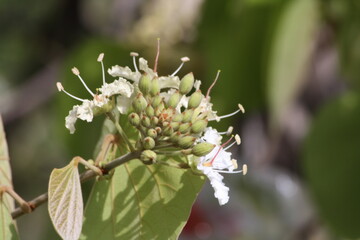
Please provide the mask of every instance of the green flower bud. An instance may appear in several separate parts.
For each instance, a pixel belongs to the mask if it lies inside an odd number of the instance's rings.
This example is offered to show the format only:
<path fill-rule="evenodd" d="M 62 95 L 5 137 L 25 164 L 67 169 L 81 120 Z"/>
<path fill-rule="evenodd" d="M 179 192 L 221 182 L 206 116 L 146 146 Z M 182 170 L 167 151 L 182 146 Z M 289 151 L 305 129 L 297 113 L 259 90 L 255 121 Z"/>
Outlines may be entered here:
<path fill-rule="evenodd" d="M 156 162 L 156 158 L 157 156 L 155 152 L 150 150 L 146 150 L 142 152 L 140 156 L 140 160 L 143 161 L 144 164 L 151 164 L 155 162 Z"/>
<path fill-rule="evenodd" d="M 136 141 L 135 146 L 136 149 L 142 149 L 142 144 L 141 139 L 140 139 Z"/>
<path fill-rule="evenodd" d="M 178 131 L 182 133 L 186 133 L 190 131 L 191 123 L 183 123 L 181 124 L 180 125 Z"/>
<path fill-rule="evenodd" d="M 209 143 L 205 142 L 201 142 L 203 143 L 196 144 L 192 149 L 192 154 L 199 157 L 204 156 L 208 154 L 213 150 L 216 145 L 214 144 Z"/>
<path fill-rule="evenodd" d="M 202 100 L 203 96 L 200 90 L 195 92 L 190 96 L 190 98 L 188 104 L 188 108 L 197 108 L 200 104 Z"/>
<path fill-rule="evenodd" d="M 198 120 L 197 120 L 193 123 L 191 127 L 191 131 L 196 134 L 203 132 L 207 126 L 208 122 L 208 120 L 204 120 L 200 119 Z"/>
<path fill-rule="evenodd" d="M 157 96 L 153 97 L 152 102 L 151 104 L 153 108 L 155 108 L 159 106 L 163 99 L 160 95 L 155 95 Z"/>
<path fill-rule="evenodd" d="M 170 125 L 170 123 L 166 121 L 161 124 L 163 125 L 161 126 L 166 127 Z"/>
<path fill-rule="evenodd" d="M 134 126 L 136 127 L 140 125 L 140 119 L 139 115 L 135 113 L 130 113 L 132 114 L 129 114 L 128 118 L 130 123 Z"/>
<path fill-rule="evenodd" d="M 178 141 L 178 143 L 179 147 L 180 147 L 184 149 L 190 148 L 194 143 L 196 139 L 195 137 L 191 136 L 183 136 L 185 137 L 180 137 Z"/>
<path fill-rule="evenodd" d="M 180 139 L 181 133 L 179 132 L 175 132 L 170 136 L 170 140 L 174 143 L 178 143 L 179 137 Z"/>
<path fill-rule="evenodd" d="M 193 109 L 188 109 L 186 110 L 182 113 L 183 117 L 182 121 L 185 122 L 190 122 L 192 118 L 194 111 Z"/>
<path fill-rule="evenodd" d="M 138 93 L 137 97 L 134 99 L 132 105 L 135 111 L 139 113 L 144 110 L 147 106 L 147 102 L 146 100 L 143 96 L 143 95 L 144 94 Z"/>
<path fill-rule="evenodd" d="M 151 82 L 150 92 L 151 96 L 156 96 L 159 92 L 160 94 L 160 90 L 159 81 L 157 77 L 155 77 Z"/>
<path fill-rule="evenodd" d="M 169 125 L 170 126 L 165 127 L 163 131 L 163 135 L 168 136 L 172 135 L 173 131 L 174 132 L 173 128 Z"/>
<path fill-rule="evenodd" d="M 149 117 L 153 117 L 155 113 L 155 111 L 153 107 L 149 104 L 148 105 L 145 110 L 147 116 Z"/>
<path fill-rule="evenodd" d="M 146 116 L 142 116 L 141 123 L 144 127 L 149 128 L 151 126 L 150 119 L 150 118 Z"/>
<path fill-rule="evenodd" d="M 147 95 L 149 93 L 151 86 L 152 81 L 151 80 L 150 76 L 145 73 L 140 77 L 140 79 L 138 85 L 141 92 L 145 95 Z"/>
<path fill-rule="evenodd" d="M 153 138 L 149 137 L 145 137 L 143 141 L 143 145 L 145 149 L 151 149 L 155 147 L 155 140 Z"/>
<path fill-rule="evenodd" d="M 176 108 L 176 107 L 178 104 L 182 95 L 178 92 L 175 92 L 175 93 L 171 95 L 168 101 L 167 106 L 172 108 Z"/>
<path fill-rule="evenodd" d="M 172 121 L 177 122 L 181 122 L 183 118 L 183 115 L 179 113 L 175 115 L 174 115 L 172 119 Z"/>
<path fill-rule="evenodd" d="M 156 127 L 155 130 L 157 131 L 158 135 L 162 132 L 162 129 L 160 127 Z"/>
<path fill-rule="evenodd" d="M 192 153 L 192 149 L 190 148 L 188 149 L 181 150 L 182 154 L 187 155 L 193 154 Z"/>
<path fill-rule="evenodd" d="M 152 118 L 151 116 L 151 124 L 152 126 L 156 126 L 158 124 L 159 120 L 157 117 L 153 116 Z"/>
<path fill-rule="evenodd" d="M 191 90 L 193 88 L 194 82 L 194 76 L 192 72 L 184 76 L 181 80 L 179 88 L 181 94 L 184 95 L 188 94 Z"/>
<path fill-rule="evenodd" d="M 148 129 L 147 133 L 147 137 L 148 136 L 155 139 L 157 136 L 157 131 L 154 129 Z"/>
<path fill-rule="evenodd" d="M 174 130 L 174 131 L 178 130 L 178 129 L 180 125 L 180 123 L 178 122 L 171 122 L 170 125 Z"/>

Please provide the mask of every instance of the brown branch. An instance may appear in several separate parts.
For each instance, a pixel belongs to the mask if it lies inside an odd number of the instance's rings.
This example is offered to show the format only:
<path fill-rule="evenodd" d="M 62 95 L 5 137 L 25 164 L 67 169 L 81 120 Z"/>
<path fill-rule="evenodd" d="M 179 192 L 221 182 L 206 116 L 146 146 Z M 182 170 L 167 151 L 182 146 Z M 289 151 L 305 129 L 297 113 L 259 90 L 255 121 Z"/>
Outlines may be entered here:
<path fill-rule="evenodd" d="M 115 159 L 104 166 L 101 170 L 102 170 L 104 174 L 106 174 L 111 170 L 133 159 L 137 159 L 140 155 L 140 151 L 135 151 L 126 154 L 120 157 Z M 38 207 L 48 201 L 48 193 L 43 193 L 45 194 L 42 194 L 30 201 L 28 203 L 32 210 L 33 211 Z M 98 176 L 95 172 L 91 170 L 86 170 L 88 171 L 83 172 L 80 176 L 81 183 L 85 182 Z M 26 214 L 21 207 L 17 207 L 11 214 L 13 218 L 14 219 L 15 219 L 25 214 Z"/>

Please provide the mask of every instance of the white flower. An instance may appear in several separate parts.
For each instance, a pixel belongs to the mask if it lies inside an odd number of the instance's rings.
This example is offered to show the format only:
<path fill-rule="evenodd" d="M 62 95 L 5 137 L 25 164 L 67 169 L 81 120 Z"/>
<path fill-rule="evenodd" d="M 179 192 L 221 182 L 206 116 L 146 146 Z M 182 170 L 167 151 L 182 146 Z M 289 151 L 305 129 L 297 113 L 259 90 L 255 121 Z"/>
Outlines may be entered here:
<path fill-rule="evenodd" d="M 131 96 L 134 90 L 134 88 L 132 84 L 131 84 L 123 78 L 120 77 L 119 79 L 114 81 L 114 82 L 108 84 L 108 83 L 103 84 L 101 88 L 99 90 L 101 93 L 107 97 L 109 97 L 113 95 L 117 95 L 119 94 L 128 98 Z"/>
<path fill-rule="evenodd" d="M 214 195 L 218 200 L 220 205 L 223 205 L 227 203 L 229 199 L 229 194 L 228 196 L 229 189 L 223 182 L 223 176 L 219 173 L 237 173 L 241 172 L 246 173 L 246 171 L 244 168 L 240 171 L 233 171 L 237 167 L 236 160 L 231 159 L 231 153 L 226 151 L 230 147 L 235 143 L 234 142 L 224 149 L 224 147 L 229 141 L 221 146 L 221 141 L 222 137 L 216 129 L 210 127 L 206 129 L 206 130 L 203 136 L 200 141 L 211 143 L 216 145 L 214 149 L 208 154 L 204 156 L 199 158 L 199 161 L 197 165 L 197 169 L 204 173 L 209 179 L 211 184 L 215 191 Z M 236 138 L 236 143 L 240 143 L 237 136 Z"/>
<path fill-rule="evenodd" d="M 144 58 L 140 58 L 139 61 L 139 69 L 143 71 L 148 74 L 151 78 L 157 77 L 157 73 L 154 72 L 154 70 L 148 67 L 148 62 Z"/>
<path fill-rule="evenodd" d="M 138 82 L 141 76 L 140 72 L 136 71 L 134 72 L 128 67 L 123 67 L 116 65 L 109 69 L 108 68 L 108 72 L 111 76 L 116 77 L 122 77 L 135 82 Z"/>

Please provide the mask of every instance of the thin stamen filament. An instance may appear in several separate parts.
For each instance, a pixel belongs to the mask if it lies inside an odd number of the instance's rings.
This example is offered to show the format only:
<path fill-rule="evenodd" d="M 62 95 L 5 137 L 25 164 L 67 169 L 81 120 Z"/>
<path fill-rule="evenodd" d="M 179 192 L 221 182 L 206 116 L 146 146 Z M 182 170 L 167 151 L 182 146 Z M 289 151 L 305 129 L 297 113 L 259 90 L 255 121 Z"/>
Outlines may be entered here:
<path fill-rule="evenodd" d="M 77 75 L 80 80 L 88 92 L 94 97 L 95 95 L 88 87 L 85 82 L 80 75 Z"/>
<path fill-rule="evenodd" d="M 170 75 L 172 77 L 176 75 L 180 70 L 183 66 L 184 64 L 184 62 L 182 62 L 180 66 Z"/>
<path fill-rule="evenodd" d="M 225 151 L 232 147 L 236 142 L 235 140 L 234 142 L 233 142 L 225 148 L 224 149 Z"/>
<path fill-rule="evenodd" d="M 102 60 L 100 63 L 101 63 L 102 70 L 102 74 L 103 84 L 107 83 L 106 82 L 105 77 L 104 65 Z"/>
<path fill-rule="evenodd" d="M 61 91 L 62 91 L 66 94 L 72 98 L 82 102 L 86 101 L 85 100 L 75 96 L 66 91 L 67 90 L 62 89 Z"/>
<path fill-rule="evenodd" d="M 220 73 L 222 71 L 218 70 L 217 74 L 214 81 L 209 88 L 206 95 L 206 100 L 209 96 L 212 88 L 213 88 L 217 81 Z"/>
<path fill-rule="evenodd" d="M 136 72 L 138 72 L 138 70 L 136 62 L 136 56 L 133 56 L 133 64 Z"/>
<path fill-rule="evenodd" d="M 231 136 L 231 138 L 225 142 L 225 143 L 221 145 L 215 155 L 209 163 L 212 164 L 219 153 L 224 147 L 225 146 L 232 140 L 234 136 Z"/>
<path fill-rule="evenodd" d="M 219 118 L 213 119 L 208 120 L 211 121 L 222 119 L 233 116 L 234 115 L 235 115 L 241 111 L 240 109 L 237 110 L 229 114 L 224 115 L 220 116 L 217 117 Z"/>

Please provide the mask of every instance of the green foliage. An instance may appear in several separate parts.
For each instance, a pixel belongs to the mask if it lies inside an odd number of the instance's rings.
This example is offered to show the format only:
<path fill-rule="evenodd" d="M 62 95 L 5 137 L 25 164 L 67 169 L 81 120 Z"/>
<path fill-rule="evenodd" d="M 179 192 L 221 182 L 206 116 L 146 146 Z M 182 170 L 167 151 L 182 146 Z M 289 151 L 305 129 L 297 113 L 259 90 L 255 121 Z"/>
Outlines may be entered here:
<path fill-rule="evenodd" d="M 360 121 L 360 94 L 350 93 L 325 107 L 314 120 L 310 133 L 307 139 L 304 151 L 304 161 L 305 169 L 310 188 L 313 194 L 314 199 L 323 218 L 340 236 L 351 237 L 360 237 L 360 230 L 358 226 L 360 225 L 360 177 L 359 173 L 360 165 L 360 129 L 359 125 Z"/>
<path fill-rule="evenodd" d="M 15 224 L 12 218 L 11 213 L 14 209 L 14 200 L 6 193 L 1 191 L 1 186 L 12 187 L 12 182 L 11 171 L 9 161 L 9 157 L 7 144 L 1 116 L 0 117 L 0 239 L 18 239 L 18 236 Z"/>
<path fill-rule="evenodd" d="M 295 0 L 289 2 L 283 9 L 277 25 L 275 33 L 272 42 L 268 64 L 267 89 L 268 101 L 272 127 L 277 128 L 284 116 L 303 85 L 309 64 L 310 59 L 314 48 L 314 41 L 319 25 L 319 7 L 317 2 L 312 0 Z"/>
<path fill-rule="evenodd" d="M 115 170 L 110 180 L 100 180 L 96 181 L 86 207 L 84 224 L 81 239 L 177 239 L 189 216 L 192 205 L 203 184 L 204 179 L 195 175 L 189 170 L 179 169 L 158 165 L 145 165 L 138 160 L 131 160 L 131 161 L 115 169 Z M 137 133 L 129 123 L 125 115 L 120 120 L 121 125 L 133 142 L 137 139 Z M 186 161 L 180 158 L 174 159 L 165 159 L 158 156 L 158 160 L 165 161 L 177 160 L 180 161 Z M 120 143 L 121 147 L 120 151 L 123 155 L 125 151 L 124 143 Z"/>
<path fill-rule="evenodd" d="M 77 158 L 74 158 L 68 165 L 60 169 L 54 169 L 50 176 L 48 192 L 48 208 L 50 217 L 56 230 L 63 239 L 70 240 L 77 240 L 79 237 L 81 232 L 83 215 L 83 202 L 80 179 L 79 180 L 78 163 Z"/>

